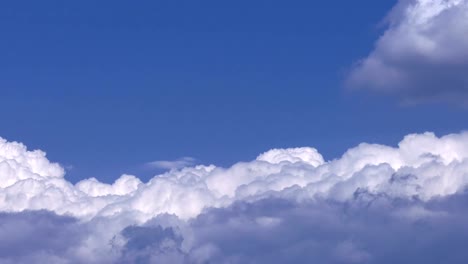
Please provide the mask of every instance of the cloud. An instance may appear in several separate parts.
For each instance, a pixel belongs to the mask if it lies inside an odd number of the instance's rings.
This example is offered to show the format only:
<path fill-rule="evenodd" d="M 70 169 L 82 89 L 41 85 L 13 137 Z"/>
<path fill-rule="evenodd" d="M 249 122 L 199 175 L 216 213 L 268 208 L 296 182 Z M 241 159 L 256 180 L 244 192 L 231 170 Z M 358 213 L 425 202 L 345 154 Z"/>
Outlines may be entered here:
<path fill-rule="evenodd" d="M 378 40 L 373 51 L 353 68 L 347 80 L 349 86 L 359 89 L 366 89 L 396 95 L 406 102 L 413 103 L 435 101 L 453 102 L 466 106 L 468 105 L 468 33 L 468 0 L 400 0 L 388 16 L 386 20 L 388 27 L 384 34 Z"/>
<path fill-rule="evenodd" d="M 283 162 L 292 163 L 300 162 L 309 164 L 313 166 L 318 166 L 324 163 L 323 157 L 316 149 L 307 147 L 301 148 L 279 149 L 273 149 L 262 154 L 257 157 L 257 161 L 265 161 L 274 164 L 278 164 Z"/>
<path fill-rule="evenodd" d="M 165 169 L 166 170 L 178 169 L 186 167 L 192 166 L 195 164 L 196 160 L 195 158 L 189 157 L 184 157 L 177 160 L 169 161 L 163 161 L 165 160 L 148 162 L 146 165 L 151 168 Z"/>
<path fill-rule="evenodd" d="M 113 217 L 99 218 L 84 222 L 46 212 L 26 212 L 0 215 L 0 219 L 4 228 L 0 229 L 0 249 L 2 253 L 0 263 L 200 263 L 390 263 L 465 263 L 467 255 L 465 248 L 468 241 L 468 229 L 465 224 L 468 219 L 467 194 L 463 193 L 432 199 L 426 202 L 416 199 L 393 199 L 389 197 L 362 192 L 347 202 L 338 202 L 327 199 L 300 201 L 272 197 L 252 202 L 239 201 L 225 208 L 209 209 L 192 220 L 184 221 L 172 215 L 160 215 L 144 223 L 132 224 Z M 274 224 L 266 224 L 258 219 L 270 219 Z"/>
<path fill-rule="evenodd" d="M 357 190 L 365 190 L 375 194 L 383 193 L 395 198 L 418 197 L 423 200 L 428 200 L 434 197 L 454 194 L 463 189 L 468 182 L 466 175 L 468 168 L 468 132 L 453 134 L 439 138 L 431 133 L 407 135 L 396 148 L 382 145 L 364 143 L 345 152 L 341 158 L 325 162 L 320 154 L 314 148 L 275 149 L 262 154 L 254 161 L 238 163 L 229 168 L 202 165 L 174 170 L 156 176 L 147 183 L 141 182 L 136 176 L 123 175 L 112 184 L 101 183 L 95 178 L 83 180 L 74 185 L 65 179 L 63 170 L 58 164 L 47 161 L 43 151 L 29 151 L 20 143 L 0 141 L 0 210 L 6 212 L 17 212 L 25 210 L 49 210 L 61 215 L 69 215 L 80 218 L 92 218 L 98 216 L 111 216 L 124 213 L 131 213 L 142 222 L 160 214 L 169 213 L 184 219 L 189 219 L 198 216 L 205 208 L 216 207 L 225 207 L 239 200 L 255 200 L 274 195 L 284 197 L 289 196 L 303 199 L 328 198 L 339 201 L 351 199 Z"/>
<path fill-rule="evenodd" d="M 468 236 L 467 221 L 468 147 L 468 131 L 439 137 L 431 133 L 407 135 L 396 147 L 363 143 L 346 151 L 340 158 L 326 162 L 317 150 L 311 147 L 269 150 L 250 162 L 240 162 L 228 168 L 201 165 L 172 170 L 156 176 L 148 182 L 143 182 L 135 176 L 123 175 L 112 184 L 102 183 L 93 178 L 73 184 L 66 180 L 64 171 L 58 164 L 48 161 L 44 151 L 29 151 L 23 144 L 0 139 L 0 263 L 269 263 L 305 263 L 314 260 L 320 263 L 436 263 L 443 261 L 460 264 L 468 257 L 464 249 Z"/>
<path fill-rule="evenodd" d="M 83 241 L 86 237 L 82 231 L 82 227 L 77 220 L 70 217 L 59 216 L 45 211 L 37 211 L 39 212 L 4 213 L 0 213 L 0 263 L 66 263 L 72 260 L 77 260 L 79 255 L 76 249 Z"/>

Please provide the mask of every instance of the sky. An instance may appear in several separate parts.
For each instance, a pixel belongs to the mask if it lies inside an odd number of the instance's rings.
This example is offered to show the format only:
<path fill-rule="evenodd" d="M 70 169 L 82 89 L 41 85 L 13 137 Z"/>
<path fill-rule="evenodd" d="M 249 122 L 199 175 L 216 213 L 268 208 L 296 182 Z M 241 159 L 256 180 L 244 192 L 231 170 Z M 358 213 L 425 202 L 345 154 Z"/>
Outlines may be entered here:
<path fill-rule="evenodd" d="M 466 259 L 468 204 L 468 0 L 320 1 L 146 1 L 83 1 L 9 1 L 0 10 L 0 263 L 311 263 L 463 263 Z"/>
<path fill-rule="evenodd" d="M 338 158 L 348 148 L 362 142 L 375 142 L 394 145 L 407 133 L 432 131 L 441 135 L 466 129 L 466 112 L 451 106 L 436 104 L 406 106 L 392 96 L 346 89 L 347 74 L 356 62 L 369 53 L 384 30 L 383 20 L 396 1 L 365 1 L 358 4 L 346 0 L 338 4 L 327 1 L 316 3 L 308 1 L 145 1 L 134 3 L 123 1 L 78 1 L 71 3 L 56 1 L 14 1 L 3 4 L 0 13 L 0 29 L 3 39 L 0 43 L 0 86 L 2 93 L 0 135 L 6 139 L 23 142 L 30 147 L 46 150 L 50 158 L 68 167 L 67 176 L 72 182 L 91 177 L 97 177 L 110 183 L 123 173 L 137 173 L 148 179 L 159 171 L 143 166 L 149 162 L 191 157 L 201 164 L 231 165 L 240 160 L 250 160 L 260 153 L 272 148 L 311 146 L 319 149 L 327 159 Z"/>

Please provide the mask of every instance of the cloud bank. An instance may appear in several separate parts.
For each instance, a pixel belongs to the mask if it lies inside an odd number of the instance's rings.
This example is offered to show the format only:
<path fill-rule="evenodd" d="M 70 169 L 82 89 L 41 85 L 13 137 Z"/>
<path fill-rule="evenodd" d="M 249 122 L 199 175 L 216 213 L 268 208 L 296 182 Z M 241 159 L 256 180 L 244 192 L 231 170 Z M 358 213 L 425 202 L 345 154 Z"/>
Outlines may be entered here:
<path fill-rule="evenodd" d="M 363 143 L 347 151 L 338 159 L 327 161 L 314 148 L 275 149 L 265 152 L 252 161 L 238 163 L 228 168 L 201 165 L 174 170 L 156 176 L 146 183 L 131 175 L 123 175 L 112 184 L 101 183 L 96 179 L 89 179 L 73 184 L 66 180 L 64 170 L 59 164 L 50 162 L 41 150 L 30 151 L 22 144 L 0 139 L 0 263 L 282 263 L 309 263 L 313 261 L 321 263 L 462 263 L 468 256 L 464 248 L 468 239 L 468 229 L 465 224 L 468 217 L 468 196 L 465 192 L 468 181 L 468 131 L 439 137 L 431 133 L 407 135 L 396 147 Z"/>
<path fill-rule="evenodd" d="M 436 101 L 454 102 L 466 106 L 468 106 L 468 0 L 400 0 L 388 16 L 386 20 L 388 28 L 376 43 L 373 51 L 358 63 L 349 76 L 348 83 L 352 88 L 367 89 L 396 95 L 409 103 Z"/>

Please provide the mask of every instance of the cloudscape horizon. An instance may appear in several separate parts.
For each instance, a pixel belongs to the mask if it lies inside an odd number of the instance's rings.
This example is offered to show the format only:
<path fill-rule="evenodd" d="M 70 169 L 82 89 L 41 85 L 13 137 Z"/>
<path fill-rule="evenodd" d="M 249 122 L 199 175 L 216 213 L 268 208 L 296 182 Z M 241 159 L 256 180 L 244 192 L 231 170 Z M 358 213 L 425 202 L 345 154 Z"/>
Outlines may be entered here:
<path fill-rule="evenodd" d="M 468 254 L 468 96 L 468 0 L 371 0 L 342 2 L 218 0 L 186 1 L 138 1 L 134 3 L 83 0 L 63 3 L 59 1 L 10 1 L 0 8 L 0 114 L 0 264 L 33 263 L 70 264 L 157 263 L 168 264 L 329 263 L 333 264 L 440 263 L 467 264 Z"/>
<path fill-rule="evenodd" d="M 468 231 L 463 223 L 466 218 L 466 188 L 468 181 L 468 132 L 437 137 L 432 133 L 407 135 L 396 148 L 380 145 L 363 143 L 347 151 L 338 159 L 325 162 L 319 152 L 313 148 L 275 149 L 265 152 L 252 161 L 238 163 L 229 168 L 199 165 L 169 171 L 144 183 L 135 176 L 123 175 L 112 184 L 101 183 L 95 178 L 83 180 L 74 185 L 68 182 L 61 166 L 48 160 L 41 150 L 30 151 L 21 143 L 0 140 L 0 211 L 2 245 L 10 245 L 2 250 L 2 261 L 23 262 L 40 262 L 44 261 L 81 263 L 190 262 L 196 263 L 217 262 L 260 262 L 293 260 L 303 262 L 311 258 L 334 263 L 356 263 L 367 262 L 390 263 L 406 260 L 429 262 L 450 259 L 452 264 L 464 260 L 459 251 L 466 244 Z M 394 249 L 402 250 L 407 256 L 393 254 Z M 423 253 L 428 250 L 437 255 L 436 259 Z M 36 242 L 30 239 L 50 233 Z M 287 245 L 279 236 L 288 236 Z M 252 241 L 253 245 L 244 245 L 244 241 Z M 303 246 L 309 248 L 306 253 L 301 250 Z M 441 245 L 450 242 L 450 247 Z"/>

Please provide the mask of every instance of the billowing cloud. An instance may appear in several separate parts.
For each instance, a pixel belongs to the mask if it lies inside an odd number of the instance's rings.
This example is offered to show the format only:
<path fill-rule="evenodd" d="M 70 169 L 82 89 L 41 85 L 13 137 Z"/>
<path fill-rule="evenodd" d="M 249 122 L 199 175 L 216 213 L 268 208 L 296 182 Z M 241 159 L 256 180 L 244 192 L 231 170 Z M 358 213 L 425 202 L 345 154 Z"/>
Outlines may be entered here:
<path fill-rule="evenodd" d="M 144 223 L 135 224 L 126 216 L 98 218 L 86 221 L 61 216 L 48 212 L 28 212 L 1 214 L 0 263 L 308 263 L 312 262 L 325 263 L 465 263 L 467 255 L 465 248 L 468 241 L 468 229 L 465 224 L 468 219 L 468 195 L 464 193 L 431 199 L 428 203 L 417 199 L 394 199 L 384 196 L 361 192 L 346 203 L 327 200 L 304 201 L 300 202 L 282 198 L 270 198 L 252 202 L 239 201 L 225 208 L 209 209 L 193 219 L 184 221 L 172 215 L 160 215 Z"/>
<path fill-rule="evenodd" d="M 452 263 L 460 263 L 468 256 L 463 249 L 467 241 L 468 231 L 465 226 L 468 219 L 466 187 L 468 183 L 468 131 L 439 137 L 431 133 L 407 135 L 396 147 L 363 143 L 347 151 L 338 159 L 325 161 L 318 151 L 312 148 L 275 149 L 265 152 L 252 161 L 238 163 L 228 168 L 201 165 L 173 170 L 156 176 L 148 182 L 142 182 L 135 176 L 123 175 L 112 184 L 104 184 L 93 178 L 73 184 L 67 181 L 60 165 L 50 162 L 43 151 L 30 151 L 21 143 L 0 141 L 0 263 L 30 263 L 34 262 L 71 263 L 302 263 L 312 260 L 322 263 L 438 263 L 443 260 Z M 403 252 L 396 257 L 393 252 Z"/>
<path fill-rule="evenodd" d="M 81 218 L 92 218 L 98 216 L 111 216 L 123 213 L 134 213 L 142 222 L 163 213 L 174 214 L 184 219 L 196 217 L 206 208 L 215 207 L 226 207 L 238 200 L 256 200 L 273 195 L 286 196 L 290 195 L 310 199 L 319 197 L 342 201 L 352 198 L 357 189 L 366 190 L 374 194 L 384 193 L 396 198 L 417 197 L 426 201 L 437 196 L 446 196 L 460 191 L 468 182 L 468 133 L 454 134 L 439 138 L 431 133 L 407 135 L 396 148 L 382 145 L 364 143 L 347 151 L 341 158 L 325 162 L 317 150 L 311 148 L 275 149 L 262 154 L 256 160 L 238 163 L 229 168 L 202 165 L 174 170 L 156 176 L 147 183 L 143 183 L 136 176 L 124 175 L 111 184 L 102 183 L 93 178 L 81 181 L 74 185 L 64 179 L 64 170 L 57 164 L 49 162 L 42 151 L 29 151 L 20 143 L 0 141 L 0 210 L 6 212 L 17 212 L 25 210 L 49 210 L 61 215 L 69 215 Z"/>
<path fill-rule="evenodd" d="M 400 0 L 396 6 L 388 16 L 386 21 L 388 25 L 387 29 L 377 42 L 373 51 L 358 63 L 352 71 L 348 80 L 349 85 L 355 88 L 362 88 L 397 95 L 407 102 L 412 103 L 430 101 L 441 101 L 454 102 L 467 106 L 468 104 L 468 0 Z"/>

